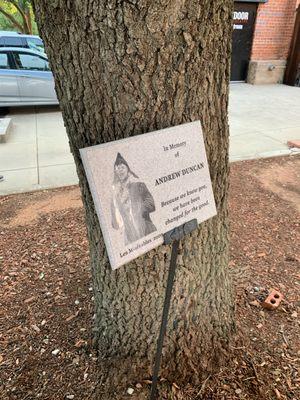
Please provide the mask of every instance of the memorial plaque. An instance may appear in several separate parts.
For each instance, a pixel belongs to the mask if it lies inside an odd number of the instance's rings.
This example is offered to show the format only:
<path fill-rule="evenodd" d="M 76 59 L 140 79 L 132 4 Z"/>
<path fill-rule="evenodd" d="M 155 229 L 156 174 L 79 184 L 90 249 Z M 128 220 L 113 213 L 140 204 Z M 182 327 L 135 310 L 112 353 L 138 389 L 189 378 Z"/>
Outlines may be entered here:
<path fill-rule="evenodd" d="M 105 242 L 111 266 L 115 269 L 163 243 L 163 234 L 195 218 L 200 223 L 216 215 L 216 210 L 200 121 L 196 121 L 178 126 L 103 144 L 85 148 L 79 150 L 81 155 Z"/>

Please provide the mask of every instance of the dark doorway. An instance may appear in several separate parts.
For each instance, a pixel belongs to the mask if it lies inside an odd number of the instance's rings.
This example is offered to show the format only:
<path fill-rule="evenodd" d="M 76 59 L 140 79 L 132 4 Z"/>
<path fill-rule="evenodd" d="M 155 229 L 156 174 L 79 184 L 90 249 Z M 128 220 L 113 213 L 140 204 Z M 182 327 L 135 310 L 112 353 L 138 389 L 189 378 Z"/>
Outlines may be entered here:
<path fill-rule="evenodd" d="M 257 3 L 234 2 L 233 33 L 232 54 L 231 69 L 231 81 L 245 81 L 247 76 L 247 71 L 251 53 L 255 21 L 257 9 Z"/>
<path fill-rule="evenodd" d="M 297 11 L 293 36 L 286 70 L 284 82 L 285 83 L 291 86 L 296 86 L 300 87 L 300 6 L 299 4 Z"/>

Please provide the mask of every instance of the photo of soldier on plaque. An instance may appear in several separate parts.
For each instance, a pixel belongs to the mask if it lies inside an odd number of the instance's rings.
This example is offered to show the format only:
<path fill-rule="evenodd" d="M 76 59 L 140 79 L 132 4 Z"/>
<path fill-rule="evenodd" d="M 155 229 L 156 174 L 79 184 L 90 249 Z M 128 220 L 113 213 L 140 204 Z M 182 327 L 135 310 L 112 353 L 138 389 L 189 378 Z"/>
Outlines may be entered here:
<path fill-rule="evenodd" d="M 114 165 L 114 179 L 112 187 L 112 199 L 111 203 L 112 225 L 114 229 L 123 231 L 125 245 L 131 244 L 157 230 L 150 217 L 150 213 L 155 212 L 155 206 L 154 199 L 144 183 L 140 181 L 137 175 L 132 171 L 124 158 L 118 152 Z"/>

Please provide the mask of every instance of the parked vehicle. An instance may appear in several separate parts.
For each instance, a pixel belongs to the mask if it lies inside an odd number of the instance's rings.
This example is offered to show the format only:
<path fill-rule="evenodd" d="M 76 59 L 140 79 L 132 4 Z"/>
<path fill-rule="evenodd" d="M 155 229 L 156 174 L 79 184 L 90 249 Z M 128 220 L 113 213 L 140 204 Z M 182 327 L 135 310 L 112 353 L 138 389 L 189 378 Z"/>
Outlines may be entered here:
<path fill-rule="evenodd" d="M 58 104 L 54 86 L 54 81 L 46 55 L 37 51 L 25 48 L 11 47 L 0 47 L 0 107 L 18 106 L 27 105 L 43 105 Z"/>
<path fill-rule="evenodd" d="M 20 32 L 12 31 L 0 30 L 0 34 L 1 36 L 4 35 L 18 35 L 19 33 Z"/>
<path fill-rule="evenodd" d="M 18 32 L 10 31 L 0 31 L 0 47 L 8 47 L 29 48 L 38 51 L 42 53 L 45 53 L 44 44 L 42 40 L 39 36 L 35 35 L 19 34 Z"/>

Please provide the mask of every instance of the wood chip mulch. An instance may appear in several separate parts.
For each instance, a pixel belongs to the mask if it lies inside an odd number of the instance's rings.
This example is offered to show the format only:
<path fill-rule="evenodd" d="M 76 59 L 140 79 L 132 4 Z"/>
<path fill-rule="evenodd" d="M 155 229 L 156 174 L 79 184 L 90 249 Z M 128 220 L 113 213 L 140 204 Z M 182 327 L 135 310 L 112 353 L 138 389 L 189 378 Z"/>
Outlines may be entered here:
<path fill-rule="evenodd" d="M 0 400 L 25 400 L 96 399 L 97 387 L 99 380 L 96 355 L 92 346 L 93 312 L 93 295 L 88 260 L 88 245 L 78 187 L 60 189 L 0 197 Z M 237 338 L 232 344 L 231 362 L 214 377 L 209 376 L 198 388 L 187 386 L 180 389 L 175 382 L 167 383 L 162 387 L 160 399 L 272 400 L 277 399 L 300 400 L 300 257 L 299 253 L 300 233 L 299 207 L 300 203 L 300 156 L 293 156 L 236 163 L 231 165 L 230 209 L 231 237 L 231 254 L 229 267 L 236 289 Z M 260 304 L 272 287 L 283 293 L 284 299 L 275 311 L 267 311 Z M 149 388 L 146 383 L 129 384 L 135 390 L 131 396 L 124 389 L 119 399 L 146 399 Z"/>

